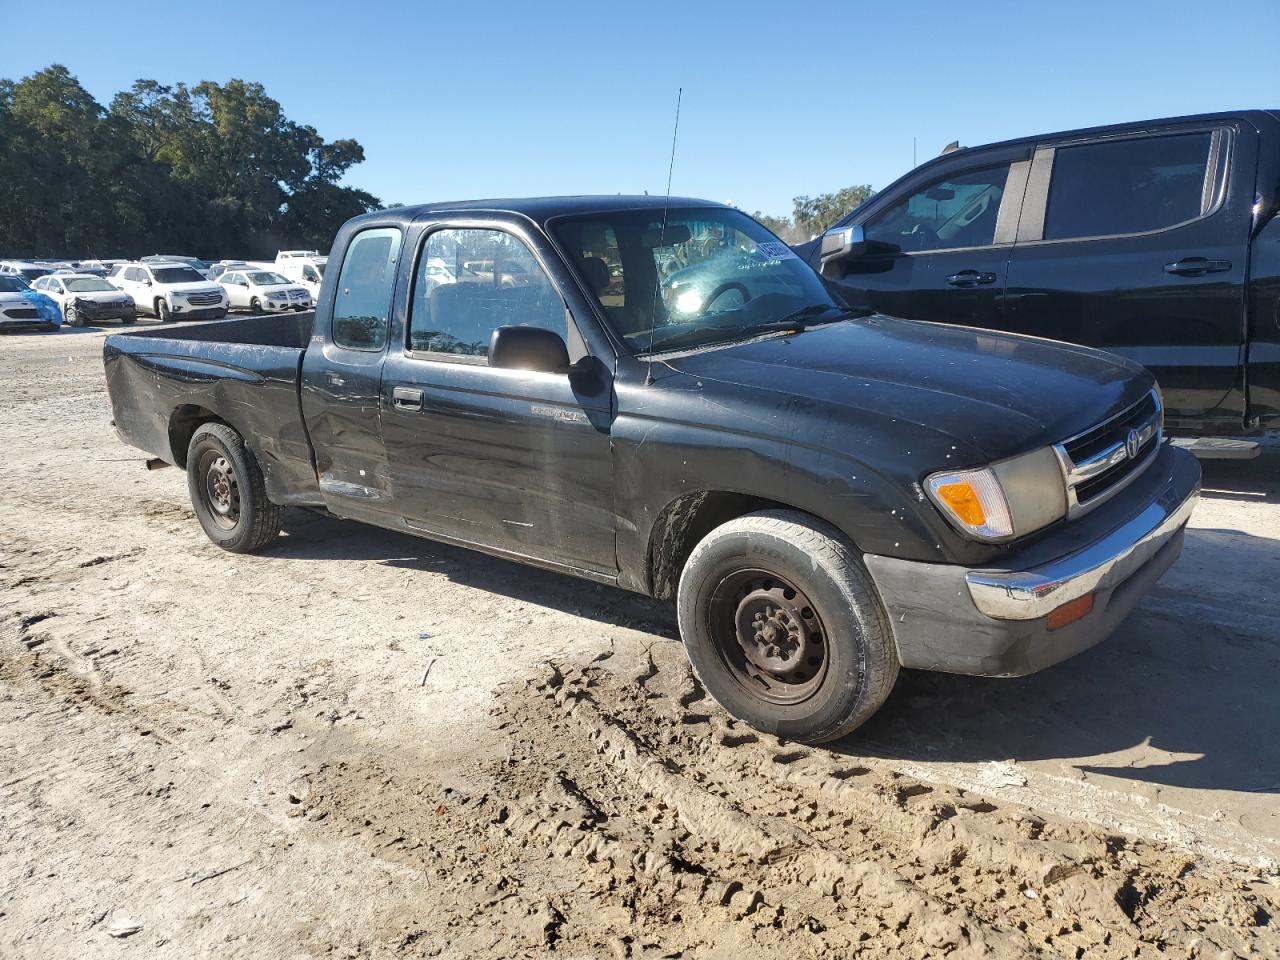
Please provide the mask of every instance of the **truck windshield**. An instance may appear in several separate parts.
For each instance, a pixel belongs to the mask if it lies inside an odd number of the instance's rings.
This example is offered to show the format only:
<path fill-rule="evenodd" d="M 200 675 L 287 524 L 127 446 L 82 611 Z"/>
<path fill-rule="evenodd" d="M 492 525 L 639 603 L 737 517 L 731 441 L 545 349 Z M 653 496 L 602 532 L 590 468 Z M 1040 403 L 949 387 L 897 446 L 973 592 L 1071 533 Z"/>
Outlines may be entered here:
<path fill-rule="evenodd" d="M 711 207 L 670 209 L 666 217 L 652 209 L 612 211 L 555 220 L 549 226 L 566 249 L 588 288 L 594 293 L 611 325 L 636 353 L 697 348 L 782 329 L 801 329 L 806 325 L 841 319 L 849 312 L 835 300 L 816 273 L 764 227 L 736 209 Z"/>

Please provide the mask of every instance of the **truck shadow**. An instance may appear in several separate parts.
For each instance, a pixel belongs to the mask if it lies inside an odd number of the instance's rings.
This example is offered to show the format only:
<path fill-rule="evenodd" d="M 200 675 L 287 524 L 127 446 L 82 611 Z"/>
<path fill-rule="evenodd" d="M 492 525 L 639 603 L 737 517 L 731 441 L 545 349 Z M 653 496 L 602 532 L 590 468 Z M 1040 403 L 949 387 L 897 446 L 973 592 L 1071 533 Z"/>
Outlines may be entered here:
<path fill-rule="evenodd" d="M 443 573 L 455 583 L 615 626 L 636 629 L 673 639 L 677 636 L 673 606 L 625 590 L 513 562 L 474 551 L 337 518 L 317 511 L 291 510 L 286 513 L 285 538 L 270 551 L 272 556 L 310 560 L 367 560 L 398 568 Z"/>
<path fill-rule="evenodd" d="M 1139 608 L 1107 641 L 1079 656 L 1028 678 L 995 679 L 906 672 L 883 709 L 854 734 L 827 747 L 839 753 L 933 762 L 1061 760 L 1089 772 L 1162 785 L 1234 791 L 1280 793 L 1280 742 L 1274 735 L 1278 715 L 1274 691 L 1280 686 L 1280 616 L 1269 591 L 1280 571 L 1280 541 L 1233 530 L 1190 529 L 1182 557 Z M 457 584 L 672 640 L 676 633 L 672 606 L 618 589 L 317 513 L 291 510 L 286 525 L 287 534 L 271 555 L 317 561 L 364 560 L 404 569 L 443 573 Z M 1234 570 L 1248 572 L 1248 578 L 1222 574 Z"/>
<path fill-rule="evenodd" d="M 1250 460 L 1201 460 L 1203 478 L 1202 483 L 1205 495 L 1213 498 L 1243 502 L 1280 503 L 1280 444 L 1264 447 L 1258 457 Z"/>
<path fill-rule="evenodd" d="M 906 672 L 885 707 L 858 731 L 833 746 L 842 753 L 936 762 L 1061 760 L 1087 772 L 1169 786 L 1257 793 L 1280 793 L 1280 742 L 1274 735 L 1280 715 L 1275 695 L 1280 678 L 1280 610 L 1274 606 L 1272 586 L 1280 572 L 1280 541 L 1231 530 L 1190 529 L 1183 555 L 1140 606 L 1107 641 L 1079 656 L 1028 678 L 992 679 Z"/>

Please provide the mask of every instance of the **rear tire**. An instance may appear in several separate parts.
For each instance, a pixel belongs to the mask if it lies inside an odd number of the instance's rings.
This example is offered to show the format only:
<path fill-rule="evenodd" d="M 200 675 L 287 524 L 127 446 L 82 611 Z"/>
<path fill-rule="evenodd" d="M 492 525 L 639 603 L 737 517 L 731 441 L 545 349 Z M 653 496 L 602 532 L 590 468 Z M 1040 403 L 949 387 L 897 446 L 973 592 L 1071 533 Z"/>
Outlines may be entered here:
<path fill-rule="evenodd" d="M 126 316 L 121 318 L 121 323 L 125 325 L 130 325 L 136 323 L 137 317 L 135 316 Z"/>
<path fill-rule="evenodd" d="M 877 591 L 854 546 L 835 527 L 800 512 L 775 509 L 746 515 L 717 527 L 694 548 L 682 571 L 677 594 L 677 616 L 692 668 L 708 691 L 729 713 L 759 729 L 785 739 L 813 743 L 835 740 L 858 727 L 882 705 L 894 686 L 900 668 L 891 629 Z"/>
<path fill-rule="evenodd" d="M 170 309 L 166 301 L 158 298 L 155 302 L 155 311 L 157 316 L 161 322 L 171 322 L 173 319 Z"/>
<path fill-rule="evenodd" d="M 223 423 L 206 423 L 197 428 L 189 444 L 187 456 L 188 485 L 193 507 L 206 533 L 215 544 L 229 552 L 246 553 L 261 549 L 277 538 L 283 522 L 284 508 L 271 502 L 266 495 L 263 475 L 252 453 L 236 431 Z"/>

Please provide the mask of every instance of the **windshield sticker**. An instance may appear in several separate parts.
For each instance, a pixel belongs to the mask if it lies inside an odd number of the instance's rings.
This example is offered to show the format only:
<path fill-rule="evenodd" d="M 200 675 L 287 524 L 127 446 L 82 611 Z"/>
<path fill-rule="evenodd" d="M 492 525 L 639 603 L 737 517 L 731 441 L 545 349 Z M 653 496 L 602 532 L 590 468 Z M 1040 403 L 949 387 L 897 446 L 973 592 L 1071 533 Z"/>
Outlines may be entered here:
<path fill-rule="evenodd" d="M 763 259 L 778 260 L 790 258 L 795 258 L 795 253 L 784 243 L 777 240 L 759 243 L 754 251 L 755 255 Z"/>

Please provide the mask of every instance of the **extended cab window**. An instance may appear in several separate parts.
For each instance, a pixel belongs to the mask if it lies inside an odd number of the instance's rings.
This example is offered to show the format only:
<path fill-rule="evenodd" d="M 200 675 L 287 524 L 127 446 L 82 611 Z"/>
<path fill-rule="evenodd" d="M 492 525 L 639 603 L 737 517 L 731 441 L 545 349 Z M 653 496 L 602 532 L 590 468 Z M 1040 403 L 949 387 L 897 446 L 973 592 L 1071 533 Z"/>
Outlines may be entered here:
<path fill-rule="evenodd" d="M 392 295 L 402 235 L 397 228 L 376 228 L 359 232 L 349 244 L 339 279 L 338 291 L 334 308 L 332 333 L 335 345 L 348 349 L 376 351 L 385 346 Z"/>
<path fill-rule="evenodd" d="M 418 261 L 409 328 L 409 346 L 412 350 L 472 357 L 486 357 L 491 334 L 497 327 L 511 325 L 541 327 L 567 337 L 565 302 L 532 253 L 519 238 L 498 229 L 456 228 L 437 230 L 427 238 Z"/>
<path fill-rule="evenodd" d="M 983 246 L 993 244 L 998 213 L 1009 170 L 1008 163 L 949 177 L 936 181 L 901 200 L 863 226 L 867 239 L 907 252 Z"/>
<path fill-rule="evenodd" d="M 1212 134 L 1208 132 L 1116 140 L 1055 149 L 1043 234 L 1045 240 L 1139 233 L 1166 228 L 1201 216 Z"/>

